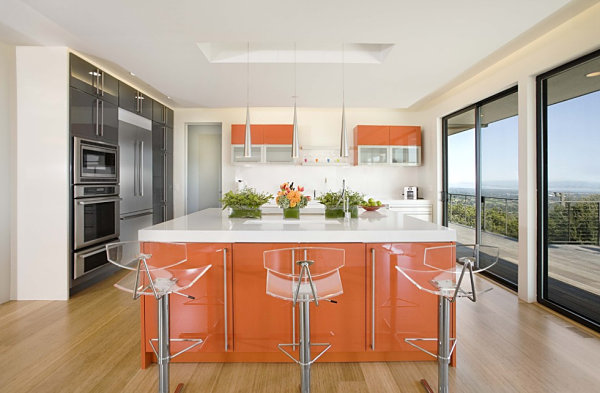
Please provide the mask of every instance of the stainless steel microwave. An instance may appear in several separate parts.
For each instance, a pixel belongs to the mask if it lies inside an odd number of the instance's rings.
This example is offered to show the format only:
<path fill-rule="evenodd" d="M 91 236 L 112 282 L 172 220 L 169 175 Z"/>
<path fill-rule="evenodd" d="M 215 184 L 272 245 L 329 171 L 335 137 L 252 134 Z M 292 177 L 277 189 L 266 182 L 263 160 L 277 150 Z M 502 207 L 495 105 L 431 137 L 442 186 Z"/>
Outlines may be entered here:
<path fill-rule="evenodd" d="M 108 143 L 74 137 L 73 140 L 73 184 L 119 184 L 119 146 Z"/>

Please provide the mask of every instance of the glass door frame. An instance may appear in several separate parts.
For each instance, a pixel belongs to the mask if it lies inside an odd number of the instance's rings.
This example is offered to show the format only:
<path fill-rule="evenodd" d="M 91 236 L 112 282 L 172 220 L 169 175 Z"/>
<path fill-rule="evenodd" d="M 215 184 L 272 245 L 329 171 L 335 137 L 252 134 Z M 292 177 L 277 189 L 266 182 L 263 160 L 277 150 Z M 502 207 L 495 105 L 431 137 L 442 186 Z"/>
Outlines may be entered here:
<path fill-rule="evenodd" d="M 485 105 L 507 96 L 518 92 L 518 85 L 514 86 L 478 102 L 443 117 L 442 120 L 442 191 L 441 195 L 442 203 L 442 225 L 448 227 L 448 198 L 449 194 L 448 189 L 448 119 L 469 111 L 474 110 L 475 140 L 475 227 L 475 243 L 480 245 L 481 241 L 482 218 L 481 211 L 482 199 L 481 178 L 481 108 Z M 517 285 L 487 270 L 484 274 L 512 290 L 517 291 Z"/>
<path fill-rule="evenodd" d="M 536 81 L 536 138 L 537 144 L 536 148 L 537 174 L 537 292 L 537 302 L 586 326 L 600 332 L 600 324 L 593 321 L 557 303 L 548 300 L 548 204 L 548 182 L 547 176 L 548 170 L 547 121 L 547 81 L 550 77 L 600 56 L 600 49 L 587 55 L 583 56 L 537 76 Z"/>

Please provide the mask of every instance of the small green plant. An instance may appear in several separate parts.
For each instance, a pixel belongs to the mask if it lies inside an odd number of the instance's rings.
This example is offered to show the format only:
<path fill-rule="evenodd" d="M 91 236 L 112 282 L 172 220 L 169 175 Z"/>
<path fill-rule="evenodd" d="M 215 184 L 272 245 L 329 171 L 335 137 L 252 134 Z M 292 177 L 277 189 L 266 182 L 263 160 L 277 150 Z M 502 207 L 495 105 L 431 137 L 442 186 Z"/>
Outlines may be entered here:
<path fill-rule="evenodd" d="M 246 187 L 242 190 L 237 192 L 231 191 L 227 192 L 220 201 L 223 205 L 223 209 L 230 207 L 234 209 L 244 208 L 257 209 L 270 200 L 274 195 L 267 193 L 259 193 L 253 188 Z"/>
<path fill-rule="evenodd" d="M 327 207 L 342 207 L 343 205 L 342 190 L 336 192 L 332 191 L 322 194 L 315 199 Z M 355 206 L 359 206 L 362 202 L 365 194 L 363 194 L 349 190 L 346 190 L 346 196 L 348 199 L 348 203 L 350 207 Z"/>

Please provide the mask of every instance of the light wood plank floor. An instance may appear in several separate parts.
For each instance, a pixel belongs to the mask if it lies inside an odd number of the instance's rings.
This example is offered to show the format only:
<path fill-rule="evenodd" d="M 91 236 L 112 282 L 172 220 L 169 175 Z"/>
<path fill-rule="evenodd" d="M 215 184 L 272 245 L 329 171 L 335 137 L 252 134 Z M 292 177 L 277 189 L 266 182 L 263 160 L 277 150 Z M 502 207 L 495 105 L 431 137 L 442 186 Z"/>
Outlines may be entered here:
<path fill-rule="evenodd" d="M 156 392 L 157 366 L 139 370 L 139 335 L 138 304 L 127 295 L 111 287 L 116 276 L 75 296 L 67 302 L 53 301 L 31 301 L 11 302 L 0 305 L 0 392 L 111 392 Z M 458 367 L 450 370 L 451 392 L 545 392 L 597 392 L 600 385 L 600 338 L 550 313 L 539 306 L 519 302 L 513 293 L 498 287 L 484 295 L 476 305 L 463 298 L 458 307 Z M 171 368 L 172 390 L 176 381 L 186 383 L 185 392 L 235 393 L 242 392 L 298 392 L 299 368 L 292 364 L 209 364 L 173 364 Z M 395 363 L 318 363 L 314 365 L 312 391 L 318 392 L 421 392 L 418 380 L 425 376 L 435 388 L 437 367 L 434 362 Z"/>

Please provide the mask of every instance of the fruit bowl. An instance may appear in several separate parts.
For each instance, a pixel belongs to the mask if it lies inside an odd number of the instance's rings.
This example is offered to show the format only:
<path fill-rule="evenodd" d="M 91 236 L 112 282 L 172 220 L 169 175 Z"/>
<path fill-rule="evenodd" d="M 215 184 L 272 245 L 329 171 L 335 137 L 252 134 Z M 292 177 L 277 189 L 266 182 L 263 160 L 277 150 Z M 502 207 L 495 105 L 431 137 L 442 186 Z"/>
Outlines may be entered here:
<path fill-rule="evenodd" d="M 384 206 L 377 206 L 361 205 L 360 207 L 367 211 L 375 211 L 383 207 Z"/>

